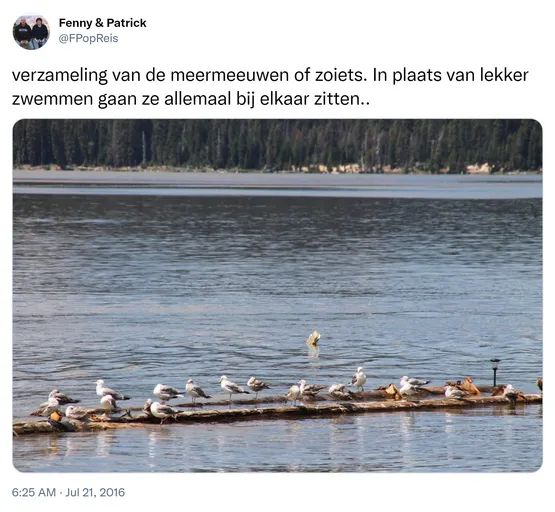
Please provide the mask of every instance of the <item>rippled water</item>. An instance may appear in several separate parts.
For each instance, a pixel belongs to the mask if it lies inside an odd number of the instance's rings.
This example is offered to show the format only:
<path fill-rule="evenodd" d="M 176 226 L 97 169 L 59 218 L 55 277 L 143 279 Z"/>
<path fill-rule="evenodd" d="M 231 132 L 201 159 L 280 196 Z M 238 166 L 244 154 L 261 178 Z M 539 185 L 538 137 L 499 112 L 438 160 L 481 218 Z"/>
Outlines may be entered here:
<path fill-rule="evenodd" d="M 85 406 L 97 406 L 93 382 L 102 377 L 108 385 L 134 397 L 131 405 L 142 405 L 158 381 L 181 387 L 192 377 L 211 394 L 219 394 L 218 377 L 224 374 L 243 385 L 251 374 L 267 379 L 279 394 L 301 378 L 324 384 L 348 381 L 356 366 L 364 366 L 371 387 L 387 384 L 406 374 L 432 379 L 436 385 L 471 374 L 477 383 L 491 383 L 490 357 L 502 359 L 497 379 L 532 393 L 542 372 L 541 291 L 541 199 L 496 199 L 495 183 L 488 185 L 492 199 L 464 200 L 433 199 L 437 191 L 427 183 L 419 198 L 321 197 L 316 191 L 301 197 L 256 197 L 245 190 L 235 196 L 195 196 L 189 191 L 177 197 L 153 190 L 143 196 L 120 190 L 119 194 L 14 194 L 14 418 L 24 418 L 55 387 L 82 399 Z M 14 463 L 17 469 L 62 471 L 287 470 L 329 471 L 414 470 L 468 471 L 535 470 L 541 463 L 541 407 L 531 405 L 514 411 L 483 409 L 469 411 L 381 414 L 300 420 L 160 427 L 58 437 L 32 436 L 14 441 Z M 315 328 L 322 333 L 320 356 L 310 358 L 304 341 Z M 472 444 L 455 442 L 470 436 Z"/>

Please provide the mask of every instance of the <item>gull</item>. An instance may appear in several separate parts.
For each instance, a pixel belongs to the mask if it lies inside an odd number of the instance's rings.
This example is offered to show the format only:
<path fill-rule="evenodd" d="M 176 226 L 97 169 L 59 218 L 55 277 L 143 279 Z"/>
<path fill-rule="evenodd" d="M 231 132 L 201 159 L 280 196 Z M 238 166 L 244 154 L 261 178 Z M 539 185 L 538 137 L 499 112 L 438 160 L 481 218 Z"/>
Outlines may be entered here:
<path fill-rule="evenodd" d="M 431 382 L 429 380 L 425 380 L 414 378 L 410 378 L 407 376 L 403 376 L 400 380 L 400 386 L 403 387 L 403 385 L 407 382 L 412 385 L 415 386 L 423 386 Z"/>
<path fill-rule="evenodd" d="M 316 332 L 318 331 L 313 331 L 313 332 L 309 337 L 306 342 L 307 346 L 312 347 L 317 347 L 319 341 L 321 337 L 320 333 Z"/>
<path fill-rule="evenodd" d="M 82 421 L 86 420 L 91 413 L 90 410 L 82 407 L 72 406 L 68 406 L 65 412 L 66 417 L 71 420 Z"/>
<path fill-rule="evenodd" d="M 151 411 L 152 399 L 149 398 L 145 403 L 142 410 L 144 415 L 148 416 L 146 417 L 151 417 L 153 416 Z"/>
<path fill-rule="evenodd" d="M 78 403 L 81 401 L 78 399 L 74 399 L 63 393 L 61 393 L 58 389 L 54 389 L 49 393 L 49 398 L 54 398 L 58 401 L 60 405 L 66 405 L 72 403 Z"/>
<path fill-rule="evenodd" d="M 108 413 L 115 412 L 121 412 L 121 409 L 117 406 L 115 398 L 111 394 L 107 394 L 102 397 L 100 401 L 102 409 L 104 409 L 104 416 L 107 417 Z"/>
<path fill-rule="evenodd" d="M 399 393 L 403 396 L 409 396 L 418 394 L 418 393 L 423 389 L 418 386 L 412 384 L 408 381 L 409 380 L 405 381 L 402 380 L 403 384 L 401 386 L 399 390 Z"/>
<path fill-rule="evenodd" d="M 302 395 L 306 385 L 306 380 L 302 380 L 298 382 L 299 385 L 296 384 L 290 387 L 288 392 L 286 396 L 286 403 L 291 400 L 295 406 L 295 403 Z"/>
<path fill-rule="evenodd" d="M 109 395 L 115 400 L 128 400 L 131 398 L 120 394 L 112 389 L 104 387 L 104 380 L 96 380 L 96 391 L 97 395 L 102 397 L 108 395 Z"/>
<path fill-rule="evenodd" d="M 223 390 L 230 395 L 230 406 L 231 404 L 231 398 L 232 394 L 251 394 L 247 391 L 233 382 L 228 379 L 225 375 L 220 377 L 220 383 L 222 390 Z"/>
<path fill-rule="evenodd" d="M 518 393 L 514 387 L 510 384 L 508 384 L 505 388 L 503 394 L 504 397 L 508 399 L 511 404 L 511 405 L 515 405 L 518 395 Z"/>
<path fill-rule="evenodd" d="M 192 399 L 193 404 L 195 402 L 195 398 L 202 397 L 207 399 L 211 398 L 211 396 L 206 394 L 198 385 L 194 384 L 193 380 L 189 379 L 186 386 L 186 393 L 190 395 Z"/>
<path fill-rule="evenodd" d="M 60 404 L 56 398 L 49 398 L 48 401 L 41 403 L 35 411 L 30 414 L 32 416 L 40 416 L 49 417 L 53 413 L 59 411 Z"/>
<path fill-rule="evenodd" d="M 153 416 L 161 419 L 160 425 L 165 419 L 173 416 L 175 420 L 177 413 L 178 415 L 180 411 L 168 405 L 165 405 L 158 402 L 153 402 L 150 407 L 150 410 Z"/>
<path fill-rule="evenodd" d="M 180 394 L 181 392 L 176 388 L 168 386 L 161 384 L 157 384 L 153 391 L 153 395 L 160 399 L 162 401 L 161 404 L 164 405 L 166 401 L 171 399 L 178 398 L 184 398 L 184 395 Z"/>
<path fill-rule="evenodd" d="M 446 398 L 451 399 L 461 399 L 465 397 L 468 393 L 460 389 L 448 385 L 446 386 L 445 387 L 445 394 Z"/>
<path fill-rule="evenodd" d="M 326 388 L 326 386 L 311 384 L 307 385 L 305 380 L 305 385 L 301 393 L 301 397 L 307 396 L 309 397 L 313 397 L 317 395 L 320 391 Z"/>
<path fill-rule="evenodd" d="M 355 373 L 352 378 L 351 382 L 352 386 L 362 389 L 364 392 L 363 385 L 366 383 L 367 379 L 366 375 L 363 372 L 363 367 L 358 367 Z"/>
<path fill-rule="evenodd" d="M 342 400 L 352 400 L 354 396 L 352 392 L 348 390 L 344 384 L 333 384 L 329 389 L 329 394 L 333 397 Z"/>
<path fill-rule="evenodd" d="M 256 400 L 257 398 L 257 393 L 265 389 L 269 389 L 271 385 L 267 383 L 257 379 L 255 377 L 251 376 L 247 383 L 248 387 L 253 391 L 256 393 L 255 398 Z"/>

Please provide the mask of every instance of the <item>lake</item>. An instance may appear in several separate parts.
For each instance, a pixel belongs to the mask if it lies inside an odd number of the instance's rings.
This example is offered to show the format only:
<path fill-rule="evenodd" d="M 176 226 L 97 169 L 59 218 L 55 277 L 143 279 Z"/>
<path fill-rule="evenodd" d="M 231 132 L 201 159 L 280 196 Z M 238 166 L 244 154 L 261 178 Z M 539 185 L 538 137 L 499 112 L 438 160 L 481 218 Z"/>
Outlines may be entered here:
<path fill-rule="evenodd" d="M 221 395 L 218 380 L 223 373 L 242 386 L 252 374 L 273 384 L 272 394 L 282 394 L 301 378 L 317 384 L 347 383 L 357 366 L 364 366 L 370 388 L 386 385 L 406 375 L 430 379 L 435 386 L 471 375 L 477 384 L 492 384 L 491 357 L 501 358 L 498 380 L 529 393 L 536 392 L 535 382 L 542 372 L 542 182 L 539 176 L 407 176 L 189 175 L 123 174 L 47 172 L 14 176 L 13 353 L 13 419 L 25 419 L 54 387 L 82 399 L 82 405 L 97 407 L 94 381 L 104 379 L 107 385 L 133 397 L 130 405 L 142 405 L 158 382 L 183 388 L 190 377 L 212 395 Z M 227 424 L 150 426 L 143 429 L 58 436 L 23 436 L 14 440 L 14 466 L 23 471 L 534 471 L 540 467 L 542 454 L 542 405 L 511 408 L 488 407 L 462 411 L 381 413 L 298 420 L 246 421 Z M 308 352 L 305 340 L 314 329 L 322 333 L 318 357 Z"/>

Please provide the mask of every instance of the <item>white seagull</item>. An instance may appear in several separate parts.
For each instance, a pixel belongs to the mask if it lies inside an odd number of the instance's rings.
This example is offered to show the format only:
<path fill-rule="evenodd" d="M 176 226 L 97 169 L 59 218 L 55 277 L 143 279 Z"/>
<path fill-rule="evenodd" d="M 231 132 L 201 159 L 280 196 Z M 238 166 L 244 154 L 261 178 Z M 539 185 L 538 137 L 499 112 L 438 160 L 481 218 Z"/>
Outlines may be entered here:
<path fill-rule="evenodd" d="M 298 384 L 291 386 L 286 396 L 286 404 L 288 401 L 292 401 L 294 405 L 297 400 L 302 397 L 306 384 L 306 380 L 301 380 Z"/>
<path fill-rule="evenodd" d="M 510 384 L 508 384 L 505 388 L 503 394 L 503 396 L 509 400 L 511 404 L 515 405 L 518 395 L 518 393 L 516 389 Z"/>
<path fill-rule="evenodd" d="M 104 387 L 104 380 L 96 380 L 96 394 L 101 397 L 108 395 L 112 396 L 113 400 L 129 400 L 130 397 L 125 396 L 110 388 Z"/>
<path fill-rule="evenodd" d="M 89 409 L 81 407 L 73 406 L 68 406 L 65 412 L 65 416 L 70 420 L 83 421 L 88 419 L 88 416 L 92 413 Z"/>
<path fill-rule="evenodd" d="M 59 412 L 60 403 L 54 398 L 49 398 L 48 401 L 41 403 L 35 411 L 30 414 L 32 416 L 39 416 L 48 417 L 55 412 Z"/>
<path fill-rule="evenodd" d="M 108 394 L 103 396 L 100 401 L 101 405 L 105 412 L 104 415 L 106 418 L 108 414 L 114 412 L 114 413 L 121 412 L 121 409 L 117 406 L 116 401 L 112 395 Z"/>
<path fill-rule="evenodd" d="M 61 393 L 58 389 L 54 389 L 49 393 L 49 398 L 54 398 L 58 401 L 60 405 L 66 405 L 72 403 L 78 403 L 81 401 L 78 399 L 74 399 L 63 393 Z"/>
<path fill-rule="evenodd" d="M 465 397 L 468 393 L 452 386 L 447 385 L 444 389 L 445 389 L 445 394 L 446 398 L 453 399 L 461 399 Z"/>
<path fill-rule="evenodd" d="M 334 398 L 341 400 L 353 400 L 354 394 L 350 391 L 347 388 L 344 384 L 333 384 L 329 389 L 329 394 Z"/>
<path fill-rule="evenodd" d="M 418 394 L 421 390 L 422 389 L 418 386 L 414 385 L 407 381 L 404 381 L 404 384 L 402 384 L 399 390 L 399 393 L 403 396 L 409 396 Z"/>
<path fill-rule="evenodd" d="M 410 378 L 407 376 L 403 376 L 400 380 L 400 385 L 402 388 L 404 384 L 408 382 L 410 384 L 414 386 L 423 386 L 429 383 L 431 381 L 414 378 Z"/>
<path fill-rule="evenodd" d="M 363 387 L 367 380 L 367 378 L 363 371 L 363 367 L 358 367 L 355 373 L 352 378 L 351 382 L 352 386 L 362 389 L 362 391 L 365 391 Z"/>
<path fill-rule="evenodd" d="M 165 419 L 169 417 L 175 417 L 180 411 L 168 405 L 161 404 L 158 402 L 153 402 L 150 407 L 150 411 L 154 417 L 162 419 L 160 423 L 161 425 Z"/>
<path fill-rule="evenodd" d="M 231 398 L 232 394 L 250 394 L 250 392 L 245 390 L 244 389 L 228 379 L 225 375 L 220 377 L 220 383 L 222 390 L 230 395 L 230 406 L 231 404 Z"/>
<path fill-rule="evenodd" d="M 164 405 L 166 401 L 171 399 L 178 398 L 184 398 L 184 395 L 180 394 L 181 392 L 176 388 L 168 386 L 161 384 L 157 384 L 153 391 L 153 395 L 161 400 L 162 405 Z"/>
<path fill-rule="evenodd" d="M 208 399 L 212 397 L 211 396 L 206 394 L 198 385 L 194 384 L 193 380 L 189 379 L 186 386 L 186 393 L 190 395 L 192 397 L 192 401 L 194 404 L 196 398 L 200 397 Z"/>
<path fill-rule="evenodd" d="M 271 385 L 267 383 L 257 379 L 255 377 L 251 376 L 247 383 L 248 387 L 253 391 L 256 393 L 255 398 L 256 400 L 257 398 L 257 393 L 265 389 L 269 389 Z"/>

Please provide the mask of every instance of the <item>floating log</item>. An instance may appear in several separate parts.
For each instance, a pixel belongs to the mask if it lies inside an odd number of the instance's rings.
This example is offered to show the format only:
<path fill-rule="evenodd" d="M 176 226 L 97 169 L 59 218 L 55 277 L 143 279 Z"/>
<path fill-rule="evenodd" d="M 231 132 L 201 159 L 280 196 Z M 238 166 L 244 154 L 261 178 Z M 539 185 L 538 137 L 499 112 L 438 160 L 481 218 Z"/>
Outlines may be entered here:
<path fill-rule="evenodd" d="M 164 424 L 202 422 L 232 421 L 258 419 L 292 419 L 301 417 L 380 412 L 387 412 L 412 410 L 455 409 L 490 405 L 501 406 L 511 406 L 510 402 L 504 397 L 496 397 L 480 395 L 458 399 L 433 399 L 416 401 L 400 400 L 387 400 L 376 402 L 345 402 L 337 403 L 289 405 L 284 406 L 255 408 L 237 408 L 185 411 L 178 413 L 175 417 L 164 420 Z M 126 416 L 104 420 L 93 417 L 91 422 L 59 422 L 49 420 L 38 422 L 17 422 L 13 424 L 13 431 L 15 435 L 77 431 L 91 431 L 118 428 L 138 427 L 150 424 L 159 425 L 160 419 L 143 414 L 133 417 Z M 527 403 L 542 403 L 542 395 L 526 395 L 516 404 Z"/>

